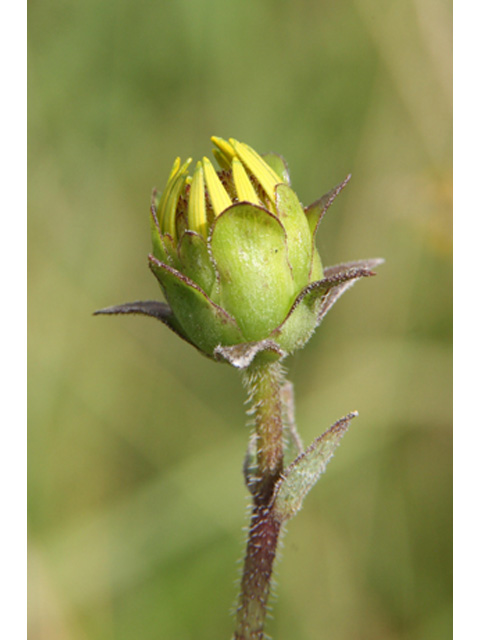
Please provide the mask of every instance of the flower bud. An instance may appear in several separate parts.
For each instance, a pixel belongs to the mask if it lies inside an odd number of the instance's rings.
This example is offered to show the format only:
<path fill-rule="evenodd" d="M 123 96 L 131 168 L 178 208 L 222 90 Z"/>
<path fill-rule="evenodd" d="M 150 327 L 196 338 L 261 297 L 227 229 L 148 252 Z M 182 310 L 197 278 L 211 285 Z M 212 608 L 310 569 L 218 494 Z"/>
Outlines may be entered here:
<path fill-rule="evenodd" d="M 197 162 L 190 176 L 191 158 L 182 164 L 180 157 L 175 160 L 165 188 L 159 197 L 154 193 L 151 209 L 153 251 L 149 258 L 150 267 L 159 282 L 168 304 L 139 302 L 106 309 L 102 313 L 141 313 L 157 317 L 206 355 L 242 368 L 248 366 L 254 358 L 279 359 L 303 346 L 334 301 L 359 277 L 372 274 L 369 268 L 379 261 L 367 261 L 342 265 L 323 271 L 321 260 L 315 245 L 315 236 L 321 219 L 333 200 L 350 178 L 309 207 L 304 208 L 290 185 L 288 169 L 283 159 L 275 154 L 260 155 L 247 145 L 236 140 L 212 137 L 218 171 L 206 157 Z"/>

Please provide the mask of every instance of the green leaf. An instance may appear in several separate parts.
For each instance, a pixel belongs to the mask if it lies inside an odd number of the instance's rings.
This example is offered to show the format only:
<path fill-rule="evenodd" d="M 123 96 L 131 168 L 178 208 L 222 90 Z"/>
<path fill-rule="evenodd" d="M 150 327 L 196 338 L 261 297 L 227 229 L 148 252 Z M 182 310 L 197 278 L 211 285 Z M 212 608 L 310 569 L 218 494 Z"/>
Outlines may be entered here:
<path fill-rule="evenodd" d="M 215 220 L 211 240 L 211 249 L 219 280 L 219 302 L 237 321 L 247 341 L 261 340 L 267 337 L 273 329 L 283 321 L 296 295 L 290 266 L 287 258 L 286 235 L 283 226 L 273 214 L 263 208 L 247 204 L 240 203 L 228 208 Z"/>
<path fill-rule="evenodd" d="M 149 256 L 149 266 L 159 281 L 177 322 L 192 343 L 209 356 L 213 356 L 215 348 L 219 345 L 230 345 L 245 341 L 243 336 L 235 320 L 223 309 L 214 303 L 198 285 L 184 275 L 165 264 L 160 262 L 153 256 Z"/>
<path fill-rule="evenodd" d="M 301 454 L 291 463 L 277 483 L 272 501 L 272 510 L 275 517 L 282 522 L 286 521 L 295 515 L 300 509 L 305 497 L 325 471 L 326 466 L 332 457 L 343 436 L 347 430 L 352 419 L 357 416 L 358 412 L 353 412 L 338 421 L 323 434 L 319 437 Z"/>

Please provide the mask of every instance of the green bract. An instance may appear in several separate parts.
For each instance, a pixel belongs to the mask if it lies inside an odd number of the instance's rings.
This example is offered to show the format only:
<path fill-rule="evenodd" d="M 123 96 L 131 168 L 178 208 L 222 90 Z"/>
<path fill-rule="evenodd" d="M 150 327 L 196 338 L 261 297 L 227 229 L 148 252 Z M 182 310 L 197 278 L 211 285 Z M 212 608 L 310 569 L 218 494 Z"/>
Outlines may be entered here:
<path fill-rule="evenodd" d="M 360 277 L 371 274 L 370 269 L 377 261 L 352 263 L 324 270 L 315 243 L 315 235 L 323 214 L 350 178 L 308 208 L 303 207 L 291 187 L 286 163 L 276 154 L 259 155 L 247 145 L 232 139 L 228 141 L 213 136 L 214 154 L 220 168 L 217 172 L 206 157 L 196 164 L 192 177 L 188 174 L 191 158 L 183 164 L 176 158 L 164 190 L 158 198 L 155 192 L 151 208 L 153 251 L 149 258 L 150 267 L 159 282 L 168 304 L 151 302 L 138 302 L 107 309 L 103 313 L 140 313 L 155 316 L 209 357 L 227 361 L 240 368 L 248 366 L 254 358 L 280 359 L 303 346 L 328 310 L 345 289 Z"/>

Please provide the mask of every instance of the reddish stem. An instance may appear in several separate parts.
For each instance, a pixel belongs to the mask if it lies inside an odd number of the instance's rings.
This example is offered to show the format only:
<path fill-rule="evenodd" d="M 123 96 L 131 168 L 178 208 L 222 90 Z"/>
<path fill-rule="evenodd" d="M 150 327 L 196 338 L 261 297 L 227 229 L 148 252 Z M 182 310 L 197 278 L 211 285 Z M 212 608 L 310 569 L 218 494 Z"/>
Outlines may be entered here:
<path fill-rule="evenodd" d="M 257 505 L 253 511 L 252 516 L 241 587 L 241 592 L 237 614 L 237 629 L 234 636 L 235 640 L 262 640 L 264 636 L 264 625 L 270 588 L 270 583 L 280 530 L 280 523 L 272 517 L 271 510 Z"/>
<path fill-rule="evenodd" d="M 253 367 L 246 373 L 245 382 L 248 389 L 257 440 L 256 471 L 254 480 L 248 483 L 253 495 L 253 507 L 237 613 L 237 623 L 234 640 L 262 640 L 273 567 L 281 525 L 272 515 L 271 499 L 275 485 L 283 469 L 283 432 L 281 387 L 283 380 L 283 371 L 279 363 Z"/>

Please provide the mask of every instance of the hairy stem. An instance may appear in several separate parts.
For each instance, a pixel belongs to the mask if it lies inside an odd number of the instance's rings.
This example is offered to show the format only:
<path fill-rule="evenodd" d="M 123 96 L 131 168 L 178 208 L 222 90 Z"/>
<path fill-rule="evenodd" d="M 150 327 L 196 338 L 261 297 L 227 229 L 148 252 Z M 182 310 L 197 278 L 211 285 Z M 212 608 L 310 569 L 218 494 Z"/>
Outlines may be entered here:
<path fill-rule="evenodd" d="M 253 416 L 256 438 L 256 460 L 255 471 L 248 479 L 249 487 L 253 495 L 253 507 L 237 613 L 234 640 L 262 640 L 272 573 L 281 524 L 274 518 L 270 505 L 274 487 L 283 469 L 283 425 L 282 418 L 283 410 L 282 401 L 283 369 L 279 363 L 251 366 L 245 373 L 244 381 L 249 394 L 250 412 Z"/>

